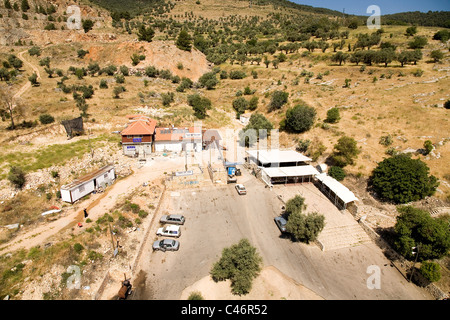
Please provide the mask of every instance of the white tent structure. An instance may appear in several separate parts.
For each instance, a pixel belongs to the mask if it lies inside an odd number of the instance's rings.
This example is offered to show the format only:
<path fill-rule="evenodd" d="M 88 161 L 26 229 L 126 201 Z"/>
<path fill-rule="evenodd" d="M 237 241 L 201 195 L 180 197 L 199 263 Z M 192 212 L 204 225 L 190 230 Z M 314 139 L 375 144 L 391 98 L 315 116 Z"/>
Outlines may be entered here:
<path fill-rule="evenodd" d="M 262 178 L 268 185 L 277 184 L 297 183 L 312 182 L 314 177 L 319 173 L 313 166 L 309 165 L 301 165 L 303 166 L 287 167 L 271 167 L 262 169 Z"/>
<path fill-rule="evenodd" d="M 293 150 L 287 150 L 272 149 L 268 150 L 252 150 L 246 151 L 248 156 L 248 162 L 252 162 L 261 167 L 292 167 L 304 165 L 309 164 L 312 160 L 311 158 L 304 156 L 304 155 Z"/>
<path fill-rule="evenodd" d="M 341 209 L 345 209 L 352 203 L 358 200 L 354 194 L 349 189 L 333 178 L 329 176 L 325 173 L 322 173 L 315 176 L 318 183 L 318 185 L 321 190 L 337 207 Z"/>

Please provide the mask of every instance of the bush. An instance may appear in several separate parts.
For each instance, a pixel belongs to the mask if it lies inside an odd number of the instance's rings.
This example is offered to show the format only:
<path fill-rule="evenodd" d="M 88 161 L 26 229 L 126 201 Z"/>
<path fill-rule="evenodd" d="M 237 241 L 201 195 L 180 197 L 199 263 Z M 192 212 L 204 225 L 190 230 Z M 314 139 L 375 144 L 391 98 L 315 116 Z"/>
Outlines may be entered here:
<path fill-rule="evenodd" d="M 28 50 L 29 55 L 32 56 L 39 56 L 41 55 L 41 51 L 40 47 L 36 46 L 34 46 Z"/>
<path fill-rule="evenodd" d="M 328 173 L 330 176 L 339 181 L 341 181 L 346 177 L 346 173 L 344 169 L 340 167 L 336 166 L 331 166 L 328 172 Z"/>
<path fill-rule="evenodd" d="M 55 121 L 54 117 L 49 114 L 41 114 L 39 118 L 39 119 L 42 125 L 43 124 L 49 124 L 54 122 Z"/>
<path fill-rule="evenodd" d="M 167 93 L 161 93 L 162 103 L 165 106 L 169 106 L 173 101 L 174 103 L 174 94 L 173 92 L 169 92 Z"/>
<path fill-rule="evenodd" d="M 288 99 L 289 93 L 282 91 L 275 91 L 272 95 L 271 101 L 269 105 L 269 112 L 282 108 L 283 105 L 287 103 Z"/>
<path fill-rule="evenodd" d="M 440 280 L 441 279 L 441 275 L 440 268 L 439 264 L 431 261 L 424 261 L 421 265 L 420 269 L 420 273 L 428 280 L 432 282 L 436 282 Z"/>
<path fill-rule="evenodd" d="M 104 79 L 100 80 L 99 88 L 100 87 L 102 89 L 107 89 L 108 87 L 107 81 Z"/>
<path fill-rule="evenodd" d="M 188 104 L 193 107 L 194 113 L 194 114 L 197 118 L 202 119 L 206 118 L 207 113 L 207 109 L 208 110 L 212 108 L 211 102 L 208 98 L 200 96 L 199 94 L 188 95 Z"/>
<path fill-rule="evenodd" d="M 252 247 L 248 239 L 241 239 L 239 243 L 231 246 L 231 247 L 223 249 L 221 259 L 214 264 L 210 273 L 214 282 L 223 281 L 229 279 L 231 280 L 232 293 L 236 295 L 244 295 L 250 292 L 253 279 L 257 277 L 261 269 L 262 259 L 254 247 Z"/>
<path fill-rule="evenodd" d="M 214 89 L 219 82 L 216 77 L 216 73 L 214 72 L 210 72 L 203 74 L 198 81 L 200 85 L 200 86 L 205 87 L 209 90 Z"/>
<path fill-rule="evenodd" d="M 204 300 L 203 296 L 202 296 L 201 292 L 197 291 L 193 291 L 195 292 L 191 292 L 188 298 L 188 300 Z"/>
<path fill-rule="evenodd" d="M 431 259 L 439 259 L 447 255 L 450 245 L 450 231 L 448 227 L 448 222 L 442 218 L 433 218 L 427 211 L 409 206 L 404 206 L 396 208 L 400 214 L 394 227 L 395 236 L 394 237 L 394 245 L 397 251 L 406 258 L 411 260 L 415 258 L 419 261 L 423 261 Z M 417 247 L 419 253 L 417 257 L 412 253 L 412 247 Z"/>
<path fill-rule="evenodd" d="M 316 113 L 315 108 L 304 105 L 298 105 L 288 110 L 287 110 L 286 114 L 285 129 L 298 133 L 305 132 L 311 128 L 315 119 Z"/>
<path fill-rule="evenodd" d="M 325 217 L 315 212 L 307 215 L 303 215 L 300 210 L 290 214 L 286 226 L 286 231 L 291 234 L 294 238 L 296 240 L 304 242 L 309 243 L 316 240 L 319 234 L 323 230 L 325 223 Z"/>
<path fill-rule="evenodd" d="M 335 165 L 340 167 L 344 167 L 348 165 L 353 165 L 356 158 L 360 151 L 357 146 L 357 142 L 353 138 L 344 136 L 339 139 L 337 143 L 334 147 L 334 152 L 331 157 Z"/>
<path fill-rule="evenodd" d="M 395 155 L 382 161 L 378 165 L 373 171 L 370 179 L 370 183 L 373 189 L 382 200 L 391 201 L 395 203 L 405 203 L 422 199 L 427 196 L 431 196 L 435 191 L 439 184 L 436 177 L 429 175 L 429 169 L 427 165 L 419 159 L 412 159 L 409 155 L 402 154 Z"/>
<path fill-rule="evenodd" d="M 329 123 L 335 123 L 339 121 L 340 119 L 340 113 L 338 108 L 336 107 L 332 108 L 327 111 L 327 117 L 325 121 Z"/>
<path fill-rule="evenodd" d="M 393 142 L 392 136 L 391 135 L 388 135 L 380 137 L 379 143 L 384 146 L 390 146 Z"/>
<path fill-rule="evenodd" d="M 84 250 L 84 248 L 80 243 L 76 243 L 76 245 L 75 243 L 73 247 L 75 251 L 75 252 L 79 254 L 80 253 Z"/>
<path fill-rule="evenodd" d="M 25 185 L 26 180 L 25 176 L 25 173 L 20 167 L 12 166 L 10 169 L 8 176 L 8 180 L 16 187 L 20 189 Z"/>
<path fill-rule="evenodd" d="M 177 38 L 176 42 L 176 46 L 180 49 L 186 51 L 191 51 L 192 47 L 192 38 L 186 30 L 181 30 Z"/>
<path fill-rule="evenodd" d="M 229 76 L 227 76 L 231 79 L 242 79 L 246 77 L 246 73 L 244 71 L 238 70 L 233 70 L 229 72 Z"/>

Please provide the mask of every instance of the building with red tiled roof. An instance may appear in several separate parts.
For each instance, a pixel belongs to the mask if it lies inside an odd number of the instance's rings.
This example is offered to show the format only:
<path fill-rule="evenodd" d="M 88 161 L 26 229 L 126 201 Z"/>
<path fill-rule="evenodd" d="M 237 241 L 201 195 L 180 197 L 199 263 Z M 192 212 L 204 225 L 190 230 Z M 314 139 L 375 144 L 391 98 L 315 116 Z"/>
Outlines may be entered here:
<path fill-rule="evenodd" d="M 198 152 L 202 150 L 202 134 L 200 128 L 191 127 L 187 128 L 176 128 L 173 127 L 169 128 L 156 128 L 155 132 L 154 147 L 155 152 L 180 152 L 184 150 L 194 150 Z"/>
<path fill-rule="evenodd" d="M 156 120 L 147 117 L 142 115 L 128 115 L 127 118 L 129 118 L 130 122 L 126 128 L 121 132 L 122 140 L 123 151 L 125 155 L 133 156 L 144 155 L 152 153 L 152 147 L 154 140 L 156 124 L 157 124 Z"/>

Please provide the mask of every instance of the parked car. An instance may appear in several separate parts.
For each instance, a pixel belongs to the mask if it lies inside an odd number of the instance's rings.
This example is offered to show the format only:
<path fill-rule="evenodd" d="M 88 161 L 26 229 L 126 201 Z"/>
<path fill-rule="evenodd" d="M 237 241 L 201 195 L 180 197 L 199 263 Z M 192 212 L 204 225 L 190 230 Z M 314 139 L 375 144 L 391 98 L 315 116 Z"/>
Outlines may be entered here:
<path fill-rule="evenodd" d="M 286 231 L 286 227 L 287 221 L 281 216 L 277 216 L 279 217 L 275 217 L 274 220 L 276 224 L 282 233 L 285 233 Z"/>
<path fill-rule="evenodd" d="M 180 244 L 179 241 L 172 239 L 165 239 L 161 240 L 158 240 L 154 242 L 152 247 L 154 251 L 156 250 L 160 250 L 164 252 L 167 251 L 178 251 L 179 249 Z"/>
<path fill-rule="evenodd" d="M 181 231 L 179 226 L 173 225 L 167 225 L 163 227 L 158 229 L 157 231 L 157 235 L 162 236 L 178 237 L 181 235 Z"/>
<path fill-rule="evenodd" d="M 183 215 L 175 214 L 170 214 L 168 215 L 163 215 L 160 220 L 160 223 L 168 223 L 172 224 L 183 225 L 185 221 L 185 217 Z"/>
<path fill-rule="evenodd" d="M 247 194 L 246 193 L 246 190 L 244 185 L 240 184 L 237 184 L 235 187 L 238 193 L 238 194 L 243 195 Z"/>
<path fill-rule="evenodd" d="M 228 175 L 227 182 L 228 183 L 237 183 L 237 178 L 233 175 Z"/>

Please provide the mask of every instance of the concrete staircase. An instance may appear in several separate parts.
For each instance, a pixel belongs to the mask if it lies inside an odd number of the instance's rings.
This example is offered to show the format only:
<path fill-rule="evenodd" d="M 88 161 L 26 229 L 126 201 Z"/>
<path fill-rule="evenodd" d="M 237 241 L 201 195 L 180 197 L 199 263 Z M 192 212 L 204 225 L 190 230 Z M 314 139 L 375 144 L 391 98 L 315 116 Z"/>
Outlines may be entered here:
<path fill-rule="evenodd" d="M 356 246 L 371 242 L 371 239 L 358 223 L 355 220 L 355 223 L 338 226 L 325 227 L 319 235 L 318 239 L 323 251 L 329 251 L 344 248 Z"/>

